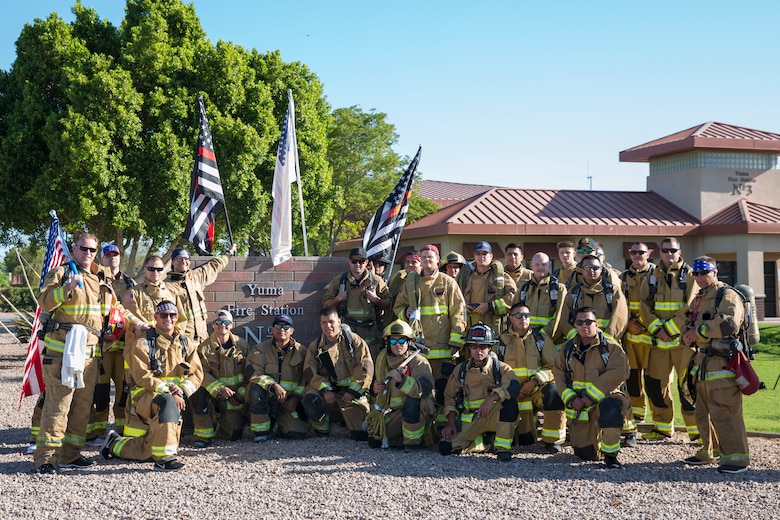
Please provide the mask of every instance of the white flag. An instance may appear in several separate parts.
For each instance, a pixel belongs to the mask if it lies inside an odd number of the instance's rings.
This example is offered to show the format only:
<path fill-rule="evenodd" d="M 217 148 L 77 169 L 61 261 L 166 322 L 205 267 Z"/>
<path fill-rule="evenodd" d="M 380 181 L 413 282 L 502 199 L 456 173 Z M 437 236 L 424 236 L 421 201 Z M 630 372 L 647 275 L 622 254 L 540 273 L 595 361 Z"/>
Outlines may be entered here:
<path fill-rule="evenodd" d="M 291 184 L 299 180 L 299 166 L 294 117 L 294 103 L 291 92 L 288 92 L 289 104 L 283 127 L 279 145 L 272 189 L 272 196 L 274 201 L 271 232 L 271 255 L 274 266 L 281 264 L 291 258 L 292 236 Z"/>

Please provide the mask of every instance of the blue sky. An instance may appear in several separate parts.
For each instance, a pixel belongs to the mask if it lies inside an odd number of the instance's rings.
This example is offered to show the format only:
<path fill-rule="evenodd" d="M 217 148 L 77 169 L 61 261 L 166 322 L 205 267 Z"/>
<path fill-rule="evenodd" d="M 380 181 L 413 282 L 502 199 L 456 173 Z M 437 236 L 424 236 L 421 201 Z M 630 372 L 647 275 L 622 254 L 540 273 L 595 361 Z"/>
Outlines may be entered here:
<path fill-rule="evenodd" d="M 719 2 L 687 1 L 625 2 L 435 1 L 355 2 L 232 0 L 197 0 L 193 5 L 211 41 L 224 40 L 262 51 L 280 49 L 284 61 L 301 61 L 320 77 L 332 108 L 356 105 L 386 113 L 400 135 L 397 152 L 412 157 L 419 143 L 424 146 L 420 169 L 426 179 L 527 188 L 588 189 L 588 173 L 594 190 L 644 190 L 648 165 L 618 162 L 620 151 L 711 120 L 780 133 L 780 109 L 776 101 L 778 80 L 776 26 L 780 5 L 776 2 Z M 0 24 L 0 68 L 8 69 L 15 58 L 15 41 L 24 25 L 55 11 L 70 22 L 72 1 L 36 0 L 6 5 Z M 125 10 L 121 0 L 83 0 L 83 4 L 95 8 L 100 16 L 119 26 Z"/>

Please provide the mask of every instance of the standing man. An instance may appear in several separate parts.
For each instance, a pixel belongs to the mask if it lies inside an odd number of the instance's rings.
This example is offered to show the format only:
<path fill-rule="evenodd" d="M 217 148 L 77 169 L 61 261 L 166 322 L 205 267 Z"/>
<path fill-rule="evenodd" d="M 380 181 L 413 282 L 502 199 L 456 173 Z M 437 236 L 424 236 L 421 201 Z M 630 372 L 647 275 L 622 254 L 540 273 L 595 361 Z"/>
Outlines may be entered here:
<path fill-rule="evenodd" d="M 124 386 L 124 367 L 123 352 L 125 345 L 125 330 L 115 331 L 115 336 L 104 334 L 108 331 L 104 327 L 104 333 L 102 341 L 102 358 L 100 362 L 100 370 L 93 400 L 93 408 L 87 430 L 87 442 L 93 445 L 102 445 L 104 435 L 108 427 L 110 396 L 110 385 L 113 380 L 115 391 L 113 411 L 116 431 L 122 434 L 125 422 L 125 407 L 127 396 Z M 125 307 L 129 307 L 126 295 L 136 284 L 131 276 L 120 270 L 121 258 L 119 248 L 112 243 L 103 247 L 100 263 L 106 268 L 110 274 L 108 278 L 117 298 Z"/>
<path fill-rule="evenodd" d="M 395 301 L 399 293 L 406 287 L 408 293 L 419 293 L 420 275 L 422 267 L 422 260 L 419 252 L 415 250 L 411 250 L 406 253 L 404 263 L 404 269 L 394 274 L 388 284 L 388 287 L 391 299 L 391 310 L 395 304 Z M 392 312 L 385 312 L 383 318 L 383 326 L 386 327 L 397 318 Z M 419 323 L 414 323 L 415 333 L 419 333 Z M 412 303 L 411 298 L 408 302 Z"/>
<path fill-rule="evenodd" d="M 556 336 L 561 316 L 561 312 L 567 291 L 565 285 L 555 276 L 550 274 L 550 257 L 541 251 L 533 256 L 531 265 L 532 271 L 531 278 L 518 287 L 515 302 L 526 305 L 531 313 L 530 325 L 538 330 L 542 330 L 551 338 Z"/>
<path fill-rule="evenodd" d="M 43 376 L 46 392 L 34 454 L 35 472 L 39 474 L 56 474 L 59 467 L 78 468 L 91 466 L 95 462 L 86 460 L 81 454 L 86 438 L 87 427 L 92 406 L 95 386 L 98 378 L 98 359 L 101 355 L 99 341 L 105 318 L 113 305 L 124 311 L 128 326 L 146 326 L 121 306 L 116 298 L 105 270 L 93 262 L 98 250 L 98 240 L 94 234 L 83 233 L 76 235 L 72 248 L 72 256 L 78 272 L 76 273 L 66 264 L 49 271 L 37 300 L 40 308 L 52 314 L 44 328 L 44 350 L 42 360 Z M 62 377 L 70 371 L 71 378 Z"/>
<path fill-rule="evenodd" d="M 131 405 L 136 417 L 148 426 L 148 435 L 141 437 L 123 437 L 112 431 L 108 432 L 100 454 L 106 459 L 117 458 L 143 461 L 154 459 L 153 471 L 174 471 L 185 467 L 176 458 L 181 432 L 181 412 L 186 408 L 186 399 L 192 396 L 202 383 L 203 370 L 197 350 L 175 326 L 178 315 L 177 309 L 173 302 L 163 301 L 156 308 L 154 317 L 156 326 L 148 331 L 145 338 L 140 338 L 136 344 L 125 349 L 125 360 L 128 365 Z"/>
<path fill-rule="evenodd" d="M 684 460 L 687 465 L 702 465 L 712 463 L 718 458 L 719 473 L 734 474 L 746 472 L 749 465 L 749 450 L 742 410 L 742 393 L 734 378 L 734 373 L 725 369 L 728 357 L 733 354 L 731 344 L 739 331 L 745 318 L 743 301 L 736 291 L 717 279 L 716 261 L 709 256 L 700 256 L 693 261 L 693 274 L 700 289 L 689 308 L 690 319 L 682 335 L 681 341 L 684 345 L 697 347 L 690 375 L 695 381 L 695 417 L 703 443 L 697 454 Z"/>
<path fill-rule="evenodd" d="M 679 242 L 676 238 L 668 237 L 661 242 L 661 264 L 643 281 L 640 291 L 641 313 L 643 322 L 654 339 L 654 343 L 650 350 L 648 367 L 645 380 L 645 388 L 653 414 L 654 430 L 643 435 L 643 440 L 662 440 L 671 438 L 674 431 L 674 405 L 671 388 L 672 370 L 676 370 L 678 389 L 693 353 L 692 346 L 680 343 L 681 330 L 688 319 L 684 312 L 696 294 L 699 288 L 690 268 L 683 259 Z M 681 403 L 683 417 L 691 442 L 700 438 L 693 407 L 683 399 Z"/>
<path fill-rule="evenodd" d="M 338 413 L 343 419 L 352 439 L 365 442 L 369 437 L 363 426 L 369 410 L 367 395 L 372 380 L 374 369 L 373 361 L 365 341 L 347 327 L 343 327 L 337 310 L 333 307 L 325 307 L 320 313 L 321 337 L 308 346 L 304 363 L 304 375 L 307 385 L 302 401 L 305 412 L 312 427 L 318 436 L 329 436 L 331 428 L 329 412 Z"/>
<path fill-rule="evenodd" d="M 437 404 L 442 407 L 444 390 L 449 374 L 442 371 L 443 365 L 457 355 L 464 345 L 463 335 L 465 331 L 465 303 L 460 289 L 454 279 L 439 271 L 439 254 L 437 246 L 429 244 L 421 249 L 422 271 L 419 286 L 419 302 L 412 309 L 409 302 L 416 297 L 410 295 L 409 286 L 404 286 L 396 299 L 394 314 L 408 322 L 414 319 L 419 319 L 426 347 L 430 349 L 426 357 L 430 364 L 435 384 Z"/>
<path fill-rule="evenodd" d="M 445 257 L 439 270 L 453 278 L 457 278 L 460 271 L 466 264 L 465 258 L 460 254 L 454 251 L 450 251 Z"/>
<path fill-rule="evenodd" d="M 326 287 L 322 302 L 325 308 L 331 307 L 337 309 L 340 318 L 357 334 L 368 344 L 372 358 L 378 353 L 381 347 L 382 321 L 382 312 L 392 309 L 392 300 L 387 285 L 383 279 L 368 271 L 366 267 L 367 260 L 365 248 L 357 247 L 351 250 L 347 261 L 348 271 L 332 279 Z"/>
<path fill-rule="evenodd" d="M 501 329 L 502 317 L 507 314 L 509 308 L 515 296 L 516 285 L 513 279 L 505 275 L 503 265 L 498 261 L 494 261 L 491 244 L 483 241 L 476 244 L 474 266 L 469 265 L 460 270 L 457 280 L 463 294 L 466 305 L 467 317 L 467 328 L 481 322 L 490 327 L 496 335 Z"/>
<path fill-rule="evenodd" d="M 528 306 L 516 302 L 509 311 L 510 326 L 500 337 L 496 351 L 500 360 L 511 366 L 521 386 L 518 397 L 519 417 L 517 425 L 517 444 L 522 445 L 530 445 L 536 443 L 536 416 L 539 411 L 544 411 L 544 421 L 542 429 L 542 438 L 545 448 L 552 453 L 559 453 L 565 437 L 564 407 L 552 378 L 552 368 L 557 350 L 554 344 L 547 335 L 531 327 L 531 315 Z"/>
<path fill-rule="evenodd" d="M 485 442 L 483 433 L 494 432 L 494 450 L 499 461 L 510 462 L 512 454 L 511 444 L 514 437 L 518 411 L 517 398 L 520 391 L 520 385 L 512 369 L 508 364 L 501 362 L 491 348 L 496 344 L 492 330 L 483 324 L 477 324 L 468 330 L 466 341 L 471 357 L 457 366 L 449 378 L 445 391 L 445 409 L 447 424 L 442 430 L 439 450 L 442 455 L 475 452 L 479 453 L 490 451 L 490 442 Z"/>
<path fill-rule="evenodd" d="M 301 401 L 305 385 L 303 369 L 307 349 L 293 338 L 294 330 L 292 317 L 283 313 L 275 316 L 272 326 L 272 337 L 251 349 L 246 369 L 247 391 L 249 402 L 251 427 L 255 442 L 263 442 L 268 440 L 271 431 L 276 431 L 282 438 L 301 439 L 307 437 L 308 425 L 305 421 Z"/>
<path fill-rule="evenodd" d="M 561 263 L 561 267 L 555 271 L 555 275 L 561 283 L 569 287 L 568 282 L 572 274 L 575 272 L 577 264 L 576 257 L 576 251 L 574 243 L 570 241 L 561 241 L 557 243 L 558 256 Z"/>
<path fill-rule="evenodd" d="M 368 260 L 367 267 L 373 274 L 380 277 L 384 277 L 384 274 L 387 268 L 390 264 L 390 260 L 384 257 L 382 253 L 379 253 L 374 255 Z"/>
<path fill-rule="evenodd" d="M 177 297 L 177 305 L 181 310 L 186 321 L 182 326 L 182 332 L 193 346 L 197 346 L 208 337 L 207 324 L 208 311 L 206 307 L 204 291 L 205 287 L 216 281 L 218 275 L 229 263 L 229 255 L 234 255 L 236 251 L 236 244 L 231 244 L 226 254 L 220 257 L 215 257 L 203 265 L 194 269 L 190 269 L 190 256 L 186 248 L 178 248 L 174 250 L 171 259 L 173 270 L 168 274 L 167 287 Z"/>
<path fill-rule="evenodd" d="M 647 244 L 642 242 L 637 242 L 631 245 L 629 252 L 632 263 L 621 275 L 622 285 L 629 307 L 629 318 L 626 332 L 623 338 L 623 345 L 628 357 L 630 373 L 627 383 L 627 389 L 631 398 L 632 414 L 635 421 L 643 421 L 646 414 L 646 396 L 643 382 L 649 363 L 650 350 L 653 344 L 653 338 L 641 318 L 641 306 L 640 287 L 644 280 L 654 272 L 655 265 L 649 261 L 649 250 Z"/>
<path fill-rule="evenodd" d="M 212 324 L 214 332 L 197 347 L 203 369 L 203 380 L 200 387 L 191 398 L 195 439 L 194 448 L 208 448 L 217 434 L 222 438 L 235 441 L 242 438 L 244 423 L 244 416 L 246 411 L 245 398 L 244 369 L 249 347 L 245 341 L 232 333 L 233 317 L 228 310 L 220 310 L 215 312 L 215 319 Z M 216 410 L 218 432 L 212 420 L 212 410 Z"/>
<path fill-rule="evenodd" d="M 592 308 L 582 307 L 577 310 L 575 322 L 577 334 L 559 350 L 555 359 L 553 371 L 555 382 L 566 408 L 566 415 L 570 422 L 571 443 L 575 455 L 586 461 L 599 461 L 599 451 L 603 454 L 607 469 L 618 469 L 624 467 L 617 459 L 621 445 L 621 428 L 629 411 L 629 400 L 620 389 L 628 376 L 629 370 L 628 361 L 620 345 L 600 331 L 597 316 Z"/>
<path fill-rule="evenodd" d="M 523 261 L 524 257 L 521 247 L 515 243 L 509 243 L 505 248 L 505 274 L 512 278 L 518 288 L 523 284 L 523 283 L 531 278 L 532 271 L 523 267 Z"/>

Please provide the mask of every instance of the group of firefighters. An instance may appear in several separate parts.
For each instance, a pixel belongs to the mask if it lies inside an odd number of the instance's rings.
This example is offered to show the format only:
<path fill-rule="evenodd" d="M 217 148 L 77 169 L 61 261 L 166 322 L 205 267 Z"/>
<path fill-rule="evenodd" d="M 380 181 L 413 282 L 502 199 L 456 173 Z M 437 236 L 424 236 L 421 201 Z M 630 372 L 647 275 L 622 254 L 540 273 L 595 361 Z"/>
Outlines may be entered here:
<path fill-rule="evenodd" d="M 399 448 L 409 452 L 436 444 L 441 455 L 490 451 L 501 461 L 511 461 L 514 448 L 539 442 L 548 453 L 558 454 L 568 442 L 575 456 L 588 461 L 603 460 L 607 468 L 621 468 L 619 449 L 638 446 L 636 423 L 652 415 L 653 427 L 641 440 L 656 442 L 674 438 L 673 383 L 680 387 L 686 438 L 699 450 L 683 462 L 690 465 L 717 464 L 722 474 L 747 471 L 749 456 L 739 388 L 725 366 L 729 355 L 714 346 L 737 336 L 744 317 L 741 297 L 718 280 L 715 260 L 702 256 L 687 265 L 675 237 L 662 240 L 659 265 L 650 264 L 648 244 L 638 241 L 630 248 L 631 265 L 622 273 L 608 264 L 598 243 L 589 237 L 557 244 L 561 268 L 552 273 L 549 255 L 536 252 L 525 269 L 521 247 L 512 242 L 504 250 L 505 264 L 494 258 L 491 243 L 477 242 L 472 263 L 455 251 L 441 257 L 437 247 L 431 244 L 405 254 L 403 269 L 385 282 L 389 258 L 367 256 L 363 247 L 350 250 L 346 271 L 326 285 L 319 320 L 322 335 L 306 347 L 295 340 L 293 318 L 282 313 L 273 318 L 271 337 L 252 348 L 232 332 L 233 316 L 226 310 L 216 311 L 209 336 L 204 290 L 228 263 L 227 255 L 190 270 L 188 251 L 176 248 L 167 277 L 161 257 L 149 256 L 144 263 L 144 280 L 138 284 L 119 270 L 119 249 L 112 245 L 104 246 L 99 265 L 94 261 L 99 243 L 93 234 L 75 236 L 72 253 L 78 269 L 62 266 L 48 273 L 38 302 L 50 317 L 45 327 L 43 364 L 46 389 L 33 417 L 34 457 L 37 474 L 57 473 L 61 467 L 85 467 L 95 464 L 80 454 L 87 441 L 100 446 L 102 457 L 154 461 L 153 470 L 170 471 L 185 466 L 176 458 L 184 409 L 191 409 L 196 448 L 208 448 L 214 438 L 240 440 L 247 421 L 257 443 L 275 436 L 291 439 L 330 435 L 332 421 L 342 421 L 350 437 L 373 448 Z M 114 430 L 108 424 L 110 384 L 115 384 Z M 81 386 L 64 378 L 76 368 Z"/>

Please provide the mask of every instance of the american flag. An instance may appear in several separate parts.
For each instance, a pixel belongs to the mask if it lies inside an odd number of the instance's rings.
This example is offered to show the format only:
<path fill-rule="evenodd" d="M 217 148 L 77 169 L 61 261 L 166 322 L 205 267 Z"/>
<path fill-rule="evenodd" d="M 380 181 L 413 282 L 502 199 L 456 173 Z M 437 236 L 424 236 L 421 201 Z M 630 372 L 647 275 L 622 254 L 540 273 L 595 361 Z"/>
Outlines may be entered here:
<path fill-rule="evenodd" d="M 20 397 L 20 405 L 23 398 L 41 393 L 44 389 L 41 362 L 41 356 L 43 348 L 43 340 L 38 338 L 38 333 L 41 329 L 40 317 L 42 309 L 38 305 L 33 323 L 25 364 L 22 383 L 22 391 Z M 65 258 L 65 253 L 61 236 L 59 222 L 55 212 L 51 210 L 52 221 L 48 233 L 47 247 L 40 278 L 39 291 L 42 289 L 46 275 L 51 269 L 59 266 Z"/>
<path fill-rule="evenodd" d="M 198 100 L 200 115 L 200 130 L 190 191 L 190 197 L 191 203 L 189 216 L 184 233 L 185 238 L 193 243 L 198 254 L 210 256 L 214 242 L 214 222 L 216 214 L 223 210 L 225 201 L 213 146 L 213 140 L 206 114 L 203 98 L 199 95 Z"/>
<path fill-rule="evenodd" d="M 413 185 L 415 173 L 420 159 L 422 147 L 420 146 L 413 160 L 393 190 L 371 219 L 364 234 L 363 241 L 363 246 L 366 250 L 368 258 L 380 252 L 389 259 L 392 255 L 396 244 L 404 227 Z"/>

